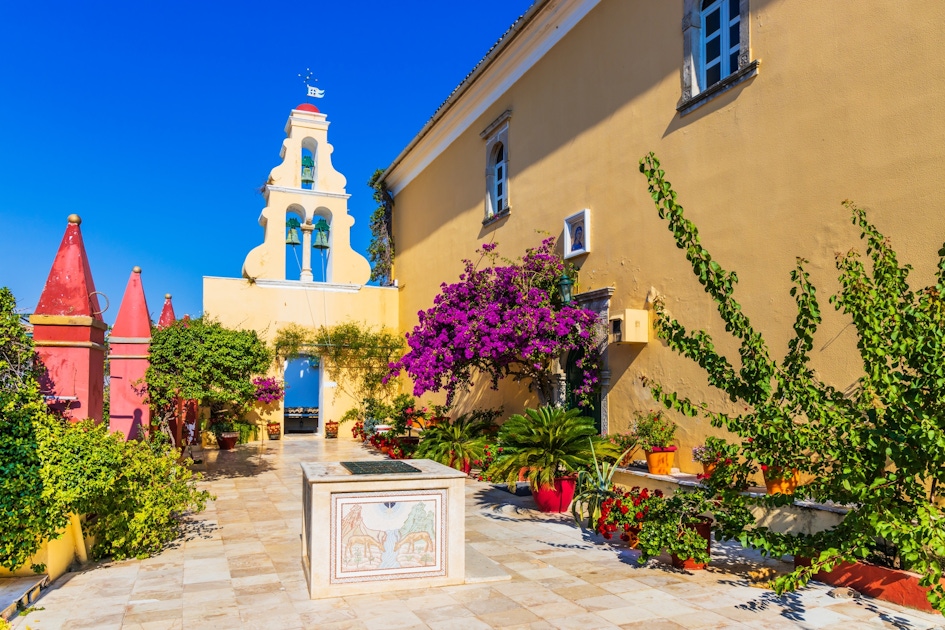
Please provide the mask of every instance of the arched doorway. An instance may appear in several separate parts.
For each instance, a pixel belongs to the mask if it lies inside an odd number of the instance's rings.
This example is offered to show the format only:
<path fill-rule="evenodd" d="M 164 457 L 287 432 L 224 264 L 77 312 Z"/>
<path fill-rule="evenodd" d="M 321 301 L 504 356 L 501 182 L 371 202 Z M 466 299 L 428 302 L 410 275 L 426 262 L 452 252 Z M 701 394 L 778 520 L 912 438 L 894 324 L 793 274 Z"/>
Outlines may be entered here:
<path fill-rule="evenodd" d="M 284 427 L 286 433 L 315 433 L 318 429 L 320 385 L 320 363 L 318 357 L 305 356 L 287 360 L 284 374 L 286 389 L 284 404 Z"/>

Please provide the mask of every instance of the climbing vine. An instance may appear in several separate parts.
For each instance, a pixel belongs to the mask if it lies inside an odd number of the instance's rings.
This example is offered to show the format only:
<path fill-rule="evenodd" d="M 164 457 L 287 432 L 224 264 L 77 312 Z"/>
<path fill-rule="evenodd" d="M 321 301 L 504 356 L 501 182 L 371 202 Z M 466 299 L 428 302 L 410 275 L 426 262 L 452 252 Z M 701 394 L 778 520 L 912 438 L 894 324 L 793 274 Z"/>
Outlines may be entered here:
<path fill-rule="evenodd" d="M 836 255 L 841 290 L 829 301 L 854 322 L 864 371 L 853 392 L 846 394 L 820 379 L 809 365 L 809 354 L 822 316 L 815 289 L 800 257 L 790 275 L 797 313 L 786 355 L 778 362 L 733 296 L 738 276 L 722 268 L 701 243 L 697 227 L 687 219 L 656 157 L 651 152 L 639 164 L 660 217 L 666 220 L 678 247 L 684 251 L 695 276 L 713 300 L 729 332 L 739 343 L 737 361 L 720 354 L 707 331 L 691 331 L 670 315 L 662 299 L 655 304 L 658 334 L 672 349 L 702 366 L 711 385 L 726 393 L 744 412 L 723 414 L 650 382 L 652 393 L 666 406 L 690 416 L 702 414 L 716 427 L 724 427 L 741 439 L 737 456 L 710 483 L 730 507 L 744 508 L 750 501 L 774 505 L 790 503 L 789 495 L 750 500 L 741 491 L 755 467 L 796 468 L 814 478 L 801 489 L 813 500 L 847 505 L 851 510 L 837 527 L 812 534 L 784 534 L 751 524 L 742 508 L 742 517 L 723 524 L 723 534 L 774 557 L 789 554 L 813 559 L 809 567 L 801 567 L 774 582 L 779 593 L 802 585 L 819 571 L 832 569 L 841 562 L 865 559 L 877 541 L 891 542 L 911 569 L 923 575 L 921 583 L 930 587 L 929 602 L 945 613 L 945 591 L 940 583 L 945 565 L 945 514 L 942 507 L 945 462 L 945 246 L 940 250 L 935 284 L 914 291 L 907 282 L 911 266 L 900 265 L 888 239 L 868 221 L 865 210 L 844 202 L 867 245 L 868 266 L 856 250 Z"/>
<path fill-rule="evenodd" d="M 388 371 L 389 365 L 403 354 L 405 341 L 403 337 L 385 327 L 377 328 L 356 322 L 345 322 L 336 325 L 314 329 L 291 323 L 277 331 L 274 343 L 277 358 L 289 359 L 305 355 L 317 356 L 336 383 L 338 392 L 344 392 L 358 401 L 374 398 L 380 400 L 389 400 L 396 389 L 396 382 L 385 382 L 384 378 Z"/>
<path fill-rule="evenodd" d="M 370 279 L 377 282 L 382 286 L 391 286 L 393 282 L 394 243 L 392 233 L 392 214 L 394 205 L 393 196 L 388 189 L 385 182 L 381 179 L 385 169 L 377 169 L 369 180 L 368 184 L 373 190 L 373 199 L 378 205 L 370 218 L 371 241 L 368 247 L 368 253 L 372 268 Z"/>

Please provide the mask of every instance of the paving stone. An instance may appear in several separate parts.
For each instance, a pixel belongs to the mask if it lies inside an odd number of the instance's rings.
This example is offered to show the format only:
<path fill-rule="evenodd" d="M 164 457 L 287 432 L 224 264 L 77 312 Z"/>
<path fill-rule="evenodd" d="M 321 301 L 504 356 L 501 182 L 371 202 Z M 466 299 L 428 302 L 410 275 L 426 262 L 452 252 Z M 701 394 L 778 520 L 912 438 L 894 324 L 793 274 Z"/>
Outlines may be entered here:
<path fill-rule="evenodd" d="M 202 485 L 219 498 L 189 520 L 182 540 L 154 558 L 100 564 L 65 576 L 45 590 L 35 605 L 43 609 L 12 620 L 18 630 L 135 628 L 140 630 L 242 628 L 305 628 L 359 630 L 413 629 L 474 630 L 489 628 L 528 630 L 617 628 L 678 629 L 882 628 L 922 630 L 945 625 L 941 616 L 931 615 L 866 598 L 841 600 L 830 596 L 828 587 L 816 584 L 783 598 L 749 584 L 747 570 L 764 566 L 783 571 L 786 567 L 728 543 L 713 545 L 714 561 L 709 570 L 687 573 L 668 570 L 666 557 L 639 566 L 637 552 L 599 540 L 575 526 L 569 515 L 538 514 L 530 497 L 519 497 L 472 480 L 467 482 L 467 547 L 472 568 L 494 582 L 321 600 L 309 600 L 300 561 L 301 461 L 376 458 L 375 454 L 351 439 L 324 440 L 308 436 L 288 436 L 285 440 L 240 446 L 233 452 L 207 452 Z"/>

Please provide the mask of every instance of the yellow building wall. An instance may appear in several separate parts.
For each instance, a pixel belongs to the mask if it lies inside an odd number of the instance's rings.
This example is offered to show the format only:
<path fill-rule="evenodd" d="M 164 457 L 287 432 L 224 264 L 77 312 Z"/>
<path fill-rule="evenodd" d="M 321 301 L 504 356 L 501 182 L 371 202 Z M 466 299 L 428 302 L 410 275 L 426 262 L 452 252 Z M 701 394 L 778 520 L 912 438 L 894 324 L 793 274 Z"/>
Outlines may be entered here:
<path fill-rule="evenodd" d="M 229 328 L 254 330 L 270 345 L 281 328 L 292 323 L 314 328 L 352 321 L 395 330 L 399 330 L 398 303 L 398 289 L 384 287 L 311 283 L 306 284 L 290 281 L 250 281 L 246 279 L 205 277 L 203 289 L 204 301 L 204 313 Z M 319 410 L 320 427 L 328 420 L 338 420 L 341 415 L 354 405 L 354 400 L 328 383 L 333 381 L 331 373 L 325 373 L 323 406 Z M 283 419 L 283 408 L 281 403 L 257 407 L 249 418 L 277 422 Z M 269 374 L 281 379 L 283 375 L 281 366 L 273 365 Z"/>
<path fill-rule="evenodd" d="M 62 530 L 57 538 L 43 541 L 38 551 L 22 566 L 13 571 L 0 567 L 0 578 L 7 577 L 32 577 L 37 574 L 30 568 L 34 565 L 43 565 L 44 569 L 40 572 L 47 574 L 50 580 L 54 581 L 67 572 L 72 565 L 77 559 L 81 564 L 88 561 L 88 551 L 94 543 L 92 539 L 85 536 L 81 526 L 81 516 L 70 515 L 70 525 Z"/>
<path fill-rule="evenodd" d="M 611 313 L 643 306 L 650 286 L 665 296 L 670 311 L 691 329 L 705 328 L 730 358 L 736 348 L 649 197 L 637 163 L 649 150 L 657 153 L 689 217 L 699 228 L 703 244 L 723 267 L 738 273 L 736 297 L 777 358 L 785 354 L 796 309 L 790 294 L 789 274 L 797 256 L 805 257 L 824 312 L 811 362 L 822 378 L 844 390 L 861 375 L 853 327 L 826 302 L 838 288 L 834 255 L 862 245 L 842 201 L 848 198 L 869 209 L 869 218 L 890 238 L 903 263 L 913 264 L 912 286 L 930 284 L 945 231 L 943 172 L 945 165 L 945 60 L 939 52 L 945 4 L 934 0 L 871 5 L 868 11 L 850 0 L 827 2 L 750 1 L 750 58 L 761 61 L 758 74 L 684 116 L 678 115 L 683 57 L 683 1 L 603 0 L 411 181 L 405 181 L 410 156 L 387 175 L 395 194 L 394 233 L 397 249 L 395 276 L 401 284 L 400 324 L 407 331 L 417 323 L 417 311 L 430 307 L 442 281 L 457 281 L 462 263 L 483 242 L 498 242 L 500 254 L 514 258 L 540 240 L 539 230 L 561 236 L 563 218 L 585 208 L 591 209 L 591 254 L 575 260 L 580 267 L 578 292 L 614 286 Z M 610 346 L 609 432 L 625 431 L 634 414 L 655 406 L 639 379 L 643 375 L 723 411 L 733 409 L 727 399 L 709 388 L 703 371 L 654 340 L 645 346 Z M 511 109 L 508 154 L 510 217 L 483 228 L 485 143 L 479 134 L 506 109 Z M 688 450 L 714 431 L 703 419 L 680 418 L 678 467 L 696 472 Z M 487 407 L 502 400 L 521 406 L 526 398 L 505 388 L 497 394 L 474 390 L 470 399 Z M 477 92 L 472 88 L 452 110 L 459 111 Z M 502 69 L 502 53 L 492 67 Z M 413 153 L 426 150 L 422 139 Z"/>

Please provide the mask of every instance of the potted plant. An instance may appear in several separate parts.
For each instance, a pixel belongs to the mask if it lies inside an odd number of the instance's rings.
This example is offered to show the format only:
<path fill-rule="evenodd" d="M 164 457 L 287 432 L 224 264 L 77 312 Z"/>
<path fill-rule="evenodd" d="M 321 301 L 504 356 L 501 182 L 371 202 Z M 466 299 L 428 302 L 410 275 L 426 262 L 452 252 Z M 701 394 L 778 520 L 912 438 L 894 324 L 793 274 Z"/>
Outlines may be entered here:
<path fill-rule="evenodd" d="M 330 420 L 326 420 L 324 430 L 325 434 L 325 438 L 337 438 L 339 426 L 339 422 Z"/>
<path fill-rule="evenodd" d="M 784 466 L 776 465 L 761 464 L 760 466 L 766 487 L 767 494 L 772 495 L 778 494 L 793 495 L 799 483 L 799 470 L 796 468 L 789 468 Z"/>
<path fill-rule="evenodd" d="M 707 437 L 705 444 L 693 447 L 692 452 L 693 461 L 702 465 L 703 472 L 698 478 L 705 479 L 711 478 L 719 463 L 729 459 L 727 451 L 728 444 L 723 439 L 712 437 Z"/>
<path fill-rule="evenodd" d="M 665 551 L 671 554 L 674 567 L 692 570 L 703 569 L 710 559 L 710 539 L 713 520 L 710 515 L 716 509 L 716 505 L 704 490 L 678 491 L 668 498 L 651 496 L 647 504 L 648 510 L 643 521 L 643 526 L 638 536 L 638 548 L 642 552 L 638 560 L 641 564 Z"/>
<path fill-rule="evenodd" d="M 677 447 L 671 444 L 675 438 L 676 426 L 673 422 L 665 418 L 660 410 L 652 410 L 644 414 L 640 414 L 634 422 L 631 431 L 646 455 L 648 471 L 652 474 L 667 475 L 671 473 L 674 456 Z"/>
<path fill-rule="evenodd" d="M 639 535 L 648 516 L 651 503 L 661 501 L 664 495 L 658 488 L 651 493 L 647 488 L 634 487 L 627 491 L 616 489 L 611 497 L 606 498 L 601 505 L 600 517 L 595 524 L 595 530 L 606 539 L 610 539 L 616 534 L 633 549 L 637 548 L 639 541 Z"/>
<path fill-rule="evenodd" d="M 555 406 L 545 406 L 538 409 L 526 409 L 525 414 L 514 414 L 500 429 L 497 442 L 503 449 L 502 455 L 494 465 L 494 474 L 512 488 L 520 479 L 528 481 L 539 510 L 547 512 L 567 512 L 574 495 L 577 471 L 590 464 L 596 453 L 603 457 L 615 458 L 619 453 L 616 446 L 598 435 L 593 419 L 581 415 L 581 409 L 566 410 Z"/>
<path fill-rule="evenodd" d="M 602 505 L 607 501 L 615 498 L 622 494 L 621 490 L 614 488 L 612 478 L 619 464 L 636 446 L 635 442 L 623 451 L 614 462 L 599 462 L 592 442 L 590 443 L 594 466 L 593 471 L 587 470 L 580 470 L 578 474 L 575 493 L 572 504 L 572 514 L 576 522 L 580 525 L 586 522 L 586 527 L 590 529 L 596 528 L 602 516 Z"/>
<path fill-rule="evenodd" d="M 473 413 L 466 413 L 449 422 L 445 422 L 429 427 L 424 430 L 414 456 L 433 460 L 469 474 L 473 461 L 483 457 L 486 443 L 485 435 L 489 428 L 489 423 L 479 418 Z"/>
<path fill-rule="evenodd" d="M 268 438 L 271 440 L 280 440 L 282 432 L 282 425 L 278 422 L 269 421 L 266 426 Z"/>
<path fill-rule="evenodd" d="M 230 450 L 234 449 L 240 438 L 240 433 L 236 424 L 232 419 L 224 418 L 220 418 L 211 422 L 210 428 L 213 432 L 216 438 L 218 445 L 221 450 Z"/>

